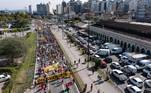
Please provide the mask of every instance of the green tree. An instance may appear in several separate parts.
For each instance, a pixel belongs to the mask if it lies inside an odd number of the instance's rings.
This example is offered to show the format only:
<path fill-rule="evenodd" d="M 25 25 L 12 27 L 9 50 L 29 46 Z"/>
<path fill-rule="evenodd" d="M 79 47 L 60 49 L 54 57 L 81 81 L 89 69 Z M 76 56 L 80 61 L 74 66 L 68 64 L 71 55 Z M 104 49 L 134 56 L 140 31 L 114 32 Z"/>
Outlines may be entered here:
<path fill-rule="evenodd" d="M 0 41 L 0 43 L 1 47 L 0 45 L 0 55 L 2 56 L 6 56 L 10 58 L 13 63 L 13 59 L 19 57 L 23 56 L 26 50 L 26 48 L 24 44 L 22 43 L 20 39 L 16 38 L 7 38 Z"/>

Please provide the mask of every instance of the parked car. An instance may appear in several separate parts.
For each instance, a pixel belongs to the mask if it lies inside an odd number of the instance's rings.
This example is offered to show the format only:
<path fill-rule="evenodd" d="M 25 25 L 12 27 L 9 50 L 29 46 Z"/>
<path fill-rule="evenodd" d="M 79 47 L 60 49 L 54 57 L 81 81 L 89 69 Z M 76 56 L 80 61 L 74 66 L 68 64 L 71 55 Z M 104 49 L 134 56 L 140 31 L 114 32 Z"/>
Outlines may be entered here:
<path fill-rule="evenodd" d="M 147 78 L 151 79 L 151 73 L 150 71 L 147 75 Z"/>
<path fill-rule="evenodd" d="M 144 84 L 145 88 L 151 88 L 151 79 L 148 79 L 144 81 Z"/>
<path fill-rule="evenodd" d="M 102 42 L 101 40 L 97 40 L 95 41 L 98 46 L 99 46 L 103 43 Z"/>
<path fill-rule="evenodd" d="M 123 52 L 123 50 L 120 46 L 120 45 L 110 43 L 107 43 L 103 44 L 103 47 L 109 49 L 111 52 L 111 54 L 118 54 Z"/>
<path fill-rule="evenodd" d="M 0 82 L 3 82 L 11 78 L 11 76 L 7 74 L 1 74 L 0 77 Z"/>
<path fill-rule="evenodd" d="M 112 68 L 116 69 L 120 69 L 120 64 L 117 62 L 112 62 L 111 65 Z"/>
<path fill-rule="evenodd" d="M 115 69 L 113 69 L 111 73 L 114 77 L 116 77 L 119 81 L 124 82 L 126 79 L 127 81 L 127 76 L 125 75 L 124 74 L 121 70 Z"/>
<path fill-rule="evenodd" d="M 103 60 L 107 63 L 111 63 L 112 62 L 112 58 L 111 57 L 107 57 Z"/>
<path fill-rule="evenodd" d="M 111 51 L 112 54 L 119 54 L 123 52 L 123 49 L 120 47 L 114 47 Z"/>
<path fill-rule="evenodd" d="M 126 90 L 130 93 L 142 93 L 142 90 L 136 86 L 131 85 L 127 85 L 126 88 Z"/>
<path fill-rule="evenodd" d="M 143 74 L 147 76 L 149 72 L 150 74 L 151 70 L 151 64 L 150 64 L 143 69 Z"/>
<path fill-rule="evenodd" d="M 142 60 L 148 57 L 149 56 L 145 54 L 141 54 L 129 53 L 130 52 L 126 53 L 128 52 L 125 53 L 119 56 L 122 56 L 120 57 L 120 61 L 124 63 L 124 64 L 131 65 L 136 65 L 138 61 L 139 62 L 141 60 Z"/>
<path fill-rule="evenodd" d="M 96 56 L 102 57 L 106 57 L 110 55 L 110 50 L 108 49 L 99 49 L 95 55 Z"/>
<path fill-rule="evenodd" d="M 107 67 L 107 63 L 106 62 L 102 60 L 100 63 L 100 65 L 102 68 L 106 68 Z"/>
<path fill-rule="evenodd" d="M 144 92 L 142 93 L 151 93 L 151 89 L 149 88 L 145 88 Z"/>
<path fill-rule="evenodd" d="M 126 73 L 126 75 L 133 75 L 137 72 L 137 68 L 135 66 L 131 65 L 127 65 L 123 67 L 122 70 L 122 71 Z"/>
<path fill-rule="evenodd" d="M 131 65 L 136 65 L 139 61 L 144 59 L 148 57 L 148 55 L 144 54 L 135 54 L 130 56 L 129 55 L 128 60 L 126 64 Z"/>
<path fill-rule="evenodd" d="M 128 60 L 128 57 L 124 56 L 122 56 L 119 58 L 119 62 L 121 66 L 127 65 L 126 64 Z"/>
<path fill-rule="evenodd" d="M 137 69 L 137 70 L 141 70 L 145 68 L 147 65 L 151 64 L 151 60 L 141 60 L 135 65 Z"/>
<path fill-rule="evenodd" d="M 131 76 L 133 77 L 129 77 L 129 80 L 131 84 L 140 88 L 144 87 L 143 86 L 143 79 L 142 81 L 139 77 L 135 77 Z"/>

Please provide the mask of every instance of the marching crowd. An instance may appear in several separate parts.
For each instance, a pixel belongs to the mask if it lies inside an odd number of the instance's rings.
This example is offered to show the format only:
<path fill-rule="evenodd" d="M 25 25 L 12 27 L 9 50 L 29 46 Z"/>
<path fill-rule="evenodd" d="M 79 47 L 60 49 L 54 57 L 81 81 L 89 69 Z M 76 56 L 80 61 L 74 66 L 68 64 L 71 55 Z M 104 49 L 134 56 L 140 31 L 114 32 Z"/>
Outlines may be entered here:
<path fill-rule="evenodd" d="M 39 91 L 41 92 L 40 93 L 42 92 L 40 91 L 43 91 L 42 93 L 46 93 L 47 89 L 48 79 L 46 78 L 50 75 L 56 75 L 56 74 L 65 72 L 69 70 L 67 66 L 67 63 L 64 56 L 62 51 L 60 47 L 57 42 L 57 41 L 49 29 L 44 29 L 44 31 L 38 32 L 38 38 L 39 38 L 37 42 L 36 56 L 36 60 L 38 64 L 38 69 L 37 67 L 36 75 L 38 76 L 37 79 L 41 77 L 45 78 L 44 79 L 44 81 L 39 83 L 38 81 L 37 83 L 35 78 L 35 82 L 34 86 L 37 87 L 38 87 L 38 91 L 36 93 Z M 45 69 L 44 68 L 48 67 L 49 66 L 53 66 L 51 65 L 55 64 L 58 63 L 58 69 L 50 70 L 49 72 L 49 68 L 47 72 L 43 70 Z M 63 78 L 59 78 L 62 79 L 62 83 L 63 82 Z M 42 38 L 44 39 L 41 39 Z"/>

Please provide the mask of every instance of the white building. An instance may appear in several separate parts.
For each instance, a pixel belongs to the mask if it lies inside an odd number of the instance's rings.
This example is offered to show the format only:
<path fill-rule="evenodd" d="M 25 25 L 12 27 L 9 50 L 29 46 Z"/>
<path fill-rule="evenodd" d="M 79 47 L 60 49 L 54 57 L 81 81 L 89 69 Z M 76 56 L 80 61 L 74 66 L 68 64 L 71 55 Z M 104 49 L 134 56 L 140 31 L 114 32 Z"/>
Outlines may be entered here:
<path fill-rule="evenodd" d="M 136 11 L 137 9 L 138 4 L 138 0 L 130 0 L 129 3 L 129 11 Z"/>
<path fill-rule="evenodd" d="M 62 5 L 60 4 L 59 3 L 56 7 L 56 13 L 58 14 L 62 14 Z"/>

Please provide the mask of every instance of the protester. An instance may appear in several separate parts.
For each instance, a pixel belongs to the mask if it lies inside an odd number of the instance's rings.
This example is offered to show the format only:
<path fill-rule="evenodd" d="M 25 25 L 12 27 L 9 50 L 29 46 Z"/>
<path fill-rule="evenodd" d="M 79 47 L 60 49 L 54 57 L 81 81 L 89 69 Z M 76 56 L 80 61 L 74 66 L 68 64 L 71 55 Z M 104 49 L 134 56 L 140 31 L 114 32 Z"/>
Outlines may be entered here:
<path fill-rule="evenodd" d="M 93 84 L 91 84 L 90 91 L 94 90 L 93 89 Z"/>

